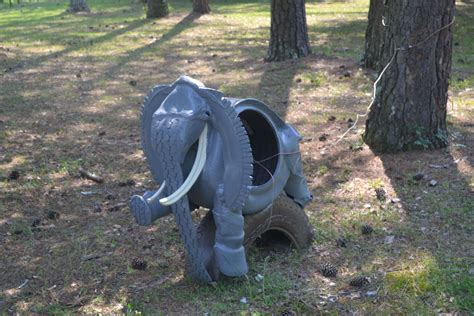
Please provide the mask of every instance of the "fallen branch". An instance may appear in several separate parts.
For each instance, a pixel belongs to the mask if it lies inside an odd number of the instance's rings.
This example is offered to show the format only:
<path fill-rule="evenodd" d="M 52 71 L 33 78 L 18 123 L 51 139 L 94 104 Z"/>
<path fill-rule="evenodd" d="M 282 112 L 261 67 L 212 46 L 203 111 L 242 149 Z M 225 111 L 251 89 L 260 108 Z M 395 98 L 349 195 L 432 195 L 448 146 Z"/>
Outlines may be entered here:
<path fill-rule="evenodd" d="M 101 177 L 93 173 L 89 172 L 85 170 L 81 167 L 79 169 L 79 173 L 81 177 L 86 178 L 93 181 L 97 183 L 103 183 L 104 181 L 103 177 Z"/>
<path fill-rule="evenodd" d="M 124 207 L 128 204 L 124 203 L 119 203 L 107 209 L 108 212 L 116 212 L 122 210 L 120 209 Z"/>
<path fill-rule="evenodd" d="M 99 254 L 88 254 L 90 255 L 86 255 L 81 258 L 84 261 L 88 261 L 94 259 L 100 258 L 102 256 Z"/>

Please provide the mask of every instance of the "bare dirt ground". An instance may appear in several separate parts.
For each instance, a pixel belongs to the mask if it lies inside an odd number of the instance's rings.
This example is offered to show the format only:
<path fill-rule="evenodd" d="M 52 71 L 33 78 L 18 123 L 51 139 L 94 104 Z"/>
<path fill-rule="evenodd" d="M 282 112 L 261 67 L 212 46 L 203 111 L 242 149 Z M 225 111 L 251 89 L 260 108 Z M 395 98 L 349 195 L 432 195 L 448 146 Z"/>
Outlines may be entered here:
<path fill-rule="evenodd" d="M 175 3 L 170 17 L 159 21 L 144 20 L 141 5 L 128 3 L 92 2 L 93 14 L 64 15 L 64 4 L 42 3 L 0 11 L 0 93 L 0 313 L 44 314 L 81 313 L 113 313 L 178 314 L 269 313 L 310 314 L 327 313 L 396 314 L 452 312 L 471 314 L 474 310 L 474 201 L 472 51 L 468 37 L 473 9 L 471 4 L 460 2 L 452 88 L 449 109 L 450 146 L 446 149 L 385 155 L 374 154 L 360 139 L 365 124 L 361 122 L 341 143 L 333 144 L 370 102 L 374 73 L 358 67 L 357 58 L 362 48 L 367 1 L 308 3 L 308 21 L 314 54 L 308 58 L 272 64 L 262 62 L 267 44 L 269 20 L 267 3 L 216 3 L 211 16 L 190 16 L 188 3 Z M 316 231 L 315 241 L 307 252 L 299 254 L 291 250 L 252 248 L 249 254 L 251 271 L 246 279 L 223 279 L 215 286 L 199 285 L 183 278 L 184 251 L 172 217 L 160 219 L 152 227 L 137 227 L 127 206 L 130 196 L 154 187 L 140 147 L 138 113 L 143 98 L 153 85 L 174 81 L 182 74 L 187 74 L 233 97 L 252 97 L 262 100 L 299 130 L 303 137 L 301 148 L 306 176 L 315 200 L 305 209 Z M 104 177 L 103 185 L 78 177 L 79 166 Z M 324 278 L 317 267 L 327 261 L 338 268 L 337 278 Z M 347 284 L 355 276 L 367 276 L 370 282 L 360 289 Z M 132 258 L 143 258 L 149 263 L 145 271 L 133 270 L 131 264 Z M 373 226 L 373 234 L 362 235 L 362 224 Z M 383 189 L 385 197 L 376 197 L 376 189 Z M 258 273 L 264 277 L 263 281 L 254 280 Z M 345 248 L 338 240 L 345 239 Z"/>

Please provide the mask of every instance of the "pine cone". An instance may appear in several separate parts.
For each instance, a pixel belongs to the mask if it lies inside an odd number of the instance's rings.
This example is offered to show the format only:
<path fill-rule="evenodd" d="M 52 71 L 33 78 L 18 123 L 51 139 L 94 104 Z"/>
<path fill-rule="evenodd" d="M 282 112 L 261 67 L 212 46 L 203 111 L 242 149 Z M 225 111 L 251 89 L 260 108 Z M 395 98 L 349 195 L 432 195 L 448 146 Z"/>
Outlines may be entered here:
<path fill-rule="evenodd" d="M 336 241 L 337 246 L 345 248 L 346 246 L 347 248 L 347 241 L 344 237 L 340 236 L 342 237 L 339 237 Z"/>
<path fill-rule="evenodd" d="M 147 263 L 144 259 L 140 258 L 134 258 L 131 263 L 131 267 L 136 270 L 145 270 L 147 267 Z"/>
<path fill-rule="evenodd" d="M 381 188 L 376 188 L 375 190 L 377 199 L 380 201 L 385 201 L 386 197 L 386 193 L 384 189 L 380 187 Z"/>
<path fill-rule="evenodd" d="M 48 218 L 46 219 L 55 220 L 59 219 L 60 215 L 61 214 L 55 211 L 51 210 L 49 211 L 48 212 L 46 216 Z"/>
<path fill-rule="evenodd" d="M 329 263 L 326 263 L 322 265 L 320 269 L 321 274 L 325 277 L 336 277 L 338 272 L 336 267 L 333 265 Z"/>
<path fill-rule="evenodd" d="M 369 279 L 367 277 L 363 276 L 359 276 L 355 277 L 349 281 L 349 285 L 350 285 L 354 287 L 362 287 L 367 284 L 369 283 Z"/>
<path fill-rule="evenodd" d="M 413 180 L 418 181 L 420 181 L 424 179 L 425 175 L 422 173 L 418 173 L 412 176 Z"/>
<path fill-rule="evenodd" d="M 367 235 L 367 234 L 371 234 L 373 232 L 373 228 L 369 225 L 368 224 L 364 224 L 361 228 L 362 234 Z"/>

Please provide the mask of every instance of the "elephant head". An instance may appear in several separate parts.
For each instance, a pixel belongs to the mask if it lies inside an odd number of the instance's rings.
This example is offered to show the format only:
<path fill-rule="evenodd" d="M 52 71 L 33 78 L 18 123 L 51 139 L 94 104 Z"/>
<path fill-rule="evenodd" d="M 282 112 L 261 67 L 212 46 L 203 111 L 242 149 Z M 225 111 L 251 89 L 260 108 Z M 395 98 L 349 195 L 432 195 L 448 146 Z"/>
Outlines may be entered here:
<path fill-rule="evenodd" d="M 142 145 L 155 179 L 161 186 L 158 194 L 160 204 L 170 208 L 175 217 L 187 254 L 190 275 L 202 281 L 209 282 L 215 277 L 211 270 L 213 250 L 204 250 L 191 217 L 188 193 L 196 184 L 204 168 L 213 169 L 206 158 L 212 151 L 207 146 L 209 137 L 216 143 L 216 139 L 220 139 L 222 153 L 225 163 L 219 174 L 219 187 L 225 186 L 224 193 L 221 197 L 231 209 L 242 209 L 247 197 L 251 183 L 252 165 L 252 157 L 248 138 L 244 128 L 235 111 L 219 92 L 205 88 L 199 81 L 183 76 L 170 86 L 158 86 L 147 98 L 142 109 Z"/>

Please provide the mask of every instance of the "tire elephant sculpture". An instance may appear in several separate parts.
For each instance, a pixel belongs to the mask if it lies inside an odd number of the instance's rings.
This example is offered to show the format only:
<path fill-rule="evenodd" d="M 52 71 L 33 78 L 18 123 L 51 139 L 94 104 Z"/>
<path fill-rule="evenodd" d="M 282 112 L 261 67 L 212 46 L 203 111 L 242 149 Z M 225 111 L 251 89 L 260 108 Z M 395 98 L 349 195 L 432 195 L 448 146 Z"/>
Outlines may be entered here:
<path fill-rule="evenodd" d="M 220 273 L 229 276 L 242 276 L 248 272 L 244 246 L 269 229 L 282 231 L 298 248 L 309 245 L 312 238 L 312 229 L 302 208 L 312 200 L 303 172 L 299 150 L 300 136 L 293 127 L 283 121 L 263 103 L 254 99 L 237 99 L 225 98 L 221 92 L 205 87 L 202 83 L 187 76 L 181 76 L 174 84 L 155 86 L 146 98 L 141 110 L 141 133 L 142 147 L 154 179 L 160 186 L 157 191 L 148 191 L 142 196 L 136 195 L 131 198 L 130 207 L 138 224 L 146 226 L 158 218 L 173 213 L 187 253 L 187 273 L 198 281 L 209 282 L 216 281 Z M 211 210 L 197 228 L 193 223 L 190 211 L 202 206 Z"/>

